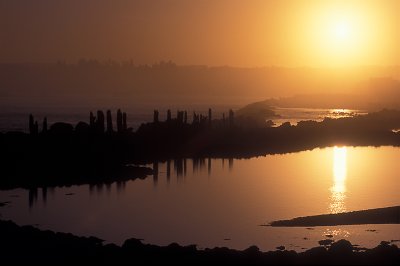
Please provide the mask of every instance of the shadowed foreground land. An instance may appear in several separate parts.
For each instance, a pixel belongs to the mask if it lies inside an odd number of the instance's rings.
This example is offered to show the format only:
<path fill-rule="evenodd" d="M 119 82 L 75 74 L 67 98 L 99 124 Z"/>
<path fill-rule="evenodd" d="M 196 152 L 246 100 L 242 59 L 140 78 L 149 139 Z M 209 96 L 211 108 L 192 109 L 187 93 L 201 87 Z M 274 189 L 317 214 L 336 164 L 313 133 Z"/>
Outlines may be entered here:
<path fill-rule="evenodd" d="M 19 264 L 23 263 L 36 264 L 76 264 L 80 263 L 123 264 L 178 264 L 192 265 L 197 264 L 207 265 L 220 264 L 259 264 L 268 265 L 272 264 L 293 265 L 299 264 L 358 265 L 390 264 L 395 265 L 400 261 L 400 249 L 396 246 L 383 241 L 380 245 L 374 248 L 360 251 L 349 242 L 345 240 L 334 242 L 329 248 L 321 246 L 313 248 L 301 253 L 284 250 L 265 252 L 261 252 L 256 246 L 252 246 L 245 250 L 241 251 L 225 248 L 216 248 L 201 250 L 197 249 L 195 245 L 183 246 L 174 243 L 164 247 L 142 243 L 139 239 L 127 239 L 121 247 L 113 244 L 104 245 L 100 239 L 93 237 L 78 237 L 71 234 L 48 231 L 42 231 L 31 226 L 18 226 L 12 222 L 0 220 L 0 240 L 1 262 L 8 264 Z"/>
<path fill-rule="evenodd" d="M 373 209 L 349 212 L 344 213 L 332 214 L 317 215 L 315 216 L 299 217 L 289 220 L 284 220 L 274 221 L 270 223 L 270 226 L 292 227 L 313 226 L 326 226 L 345 225 L 368 224 L 400 224 L 400 206 L 393 206 L 395 207 L 390 207 Z"/>

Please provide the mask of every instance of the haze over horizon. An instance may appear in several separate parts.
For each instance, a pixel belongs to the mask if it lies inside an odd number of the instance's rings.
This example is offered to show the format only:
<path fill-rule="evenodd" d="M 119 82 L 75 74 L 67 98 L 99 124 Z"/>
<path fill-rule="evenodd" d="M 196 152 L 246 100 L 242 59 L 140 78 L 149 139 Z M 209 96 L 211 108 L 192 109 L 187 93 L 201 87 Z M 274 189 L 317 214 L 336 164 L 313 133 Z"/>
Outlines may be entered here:
<path fill-rule="evenodd" d="M 132 1 L 118 0 L 114 1 L 94 0 L 79 1 L 75 0 L 64 0 L 12 1 L 0 0 L 0 63 L 53 62 L 64 60 L 69 63 L 76 62 L 81 58 L 96 59 L 103 61 L 110 59 L 118 61 L 132 60 L 134 64 L 152 64 L 156 62 L 171 60 L 179 65 L 195 65 L 251 67 L 272 66 L 295 67 L 351 67 L 364 65 L 385 66 L 400 65 L 400 35 L 397 28 L 400 23 L 400 19 L 396 11 L 400 10 L 400 2 L 395 0 L 375 1 L 315 1 L 230 1 L 138 0 Z"/>
<path fill-rule="evenodd" d="M 242 105 L 275 97 L 290 97 L 296 95 L 327 94 L 326 99 L 332 103 L 327 106 L 355 106 L 361 108 L 372 106 L 399 106 L 400 81 L 400 35 L 398 31 L 400 2 L 395 0 L 356 0 L 338 1 L 298 0 L 294 1 L 228 0 L 213 1 L 209 0 L 114 0 L 59 0 L 15 1 L 0 0 L 0 104 L 11 107 L 68 105 L 95 106 L 128 106 L 146 103 L 153 106 L 184 104 L 231 104 Z M 295 98 L 304 105 L 313 105 L 326 100 L 317 97 L 306 101 Z M 350 100 L 340 95 L 352 95 Z"/>

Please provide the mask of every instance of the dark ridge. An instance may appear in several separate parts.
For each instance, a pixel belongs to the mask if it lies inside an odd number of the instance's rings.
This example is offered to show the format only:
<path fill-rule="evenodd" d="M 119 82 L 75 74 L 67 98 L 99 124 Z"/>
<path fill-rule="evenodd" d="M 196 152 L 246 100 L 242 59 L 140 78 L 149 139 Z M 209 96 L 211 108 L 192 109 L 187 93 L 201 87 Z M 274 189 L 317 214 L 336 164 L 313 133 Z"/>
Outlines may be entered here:
<path fill-rule="evenodd" d="M 312 216 L 300 217 L 295 218 L 290 220 L 284 220 L 274 221 L 270 223 L 270 226 L 281 227 L 290 227 L 323 226 L 348 225 L 371 224 L 400 224 L 400 206 L 395 206 L 393 207 L 389 207 L 372 209 L 357 211 L 334 214 L 328 214 Z"/>
<path fill-rule="evenodd" d="M 203 250 L 197 249 L 196 245 L 183 246 L 173 243 L 167 246 L 159 246 L 143 243 L 138 239 L 127 239 L 121 247 L 114 244 L 103 244 L 102 240 L 95 237 L 80 237 L 67 233 L 57 233 L 47 230 L 43 231 L 31 226 L 18 226 L 13 222 L 0 220 L 0 236 L 1 263 L 5 265 L 13 264 L 18 265 L 24 264 L 34 265 L 39 264 L 43 265 L 66 264 L 80 265 L 84 263 L 101 264 L 160 265 L 232 265 L 324 265 L 397 265 L 400 260 L 400 250 L 397 246 L 384 241 L 375 248 L 369 249 L 355 247 L 349 241 L 341 240 L 332 243 L 328 246 L 315 247 L 300 253 L 286 250 L 282 245 L 277 251 L 261 252 L 257 246 L 253 246 L 241 251 L 223 247 L 207 248 Z"/>

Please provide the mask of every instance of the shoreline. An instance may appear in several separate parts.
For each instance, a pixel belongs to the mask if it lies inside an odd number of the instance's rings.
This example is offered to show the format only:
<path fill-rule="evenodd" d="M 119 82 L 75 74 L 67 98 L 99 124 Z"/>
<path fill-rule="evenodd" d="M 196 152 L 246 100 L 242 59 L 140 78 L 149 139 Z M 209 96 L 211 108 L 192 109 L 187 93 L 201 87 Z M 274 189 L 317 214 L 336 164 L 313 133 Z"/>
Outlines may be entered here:
<path fill-rule="evenodd" d="M 393 206 L 389 207 L 386 207 L 355 211 L 333 214 L 327 214 L 308 216 L 302 217 L 298 217 L 288 220 L 278 220 L 262 226 L 283 227 L 304 227 L 325 226 L 348 225 L 375 224 L 400 224 L 400 206 Z"/>
<path fill-rule="evenodd" d="M 28 134 L 17 132 L 0 133 L 0 146 L 2 150 L 0 161 L 3 177 L 0 181 L 0 189 L 23 187 L 37 187 L 49 185 L 59 185 L 84 182 L 91 183 L 109 181 L 121 174 L 125 175 L 126 164 L 155 164 L 161 161 L 176 160 L 184 160 L 190 158 L 248 158 L 270 154 L 282 154 L 338 145 L 361 146 L 387 146 L 400 147 L 400 133 L 393 132 L 393 128 L 400 128 L 400 111 L 387 110 L 349 118 L 326 119 L 321 122 L 311 121 L 302 121 L 295 126 L 285 123 L 278 127 L 239 124 L 231 110 L 229 119 L 219 120 L 211 118 L 211 109 L 209 117 L 199 116 L 190 124 L 187 120 L 187 112 L 180 111 L 177 118 L 171 118 L 170 112 L 167 121 L 158 121 L 158 110 L 154 113 L 154 122 L 143 124 L 134 132 L 126 127 L 126 114 L 118 110 L 119 128 L 116 132 L 112 128 L 111 112 L 107 112 L 108 126 L 105 131 L 105 120 L 103 112 L 98 111 L 98 121 L 91 113 L 90 124 L 81 121 L 75 126 L 59 122 L 52 125 L 47 129 L 47 120 L 44 124 L 42 132 L 38 132 L 38 126 L 31 115 L 30 123 L 32 132 Z M 149 169 L 145 173 L 149 176 L 153 170 Z"/>
<path fill-rule="evenodd" d="M 199 265 L 215 263 L 222 264 L 233 264 L 294 265 L 302 264 L 347 265 L 357 264 L 368 265 L 380 264 L 387 265 L 396 265 L 400 259 L 400 250 L 396 245 L 383 241 L 375 248 L 367 249 L 354 247 L 349 241 L 343 239 L 333 243 L 329 246 L 314 247 L 303 252 L 288 251 L 279 246 L 281 250 L 262 252 L 255 245 L 243 250 L 236 250 L 224 247 L 207 248 L 203 250 L 197 249 L 196 245 L 182 246 L 173 242 L 167 246 L 160 246 L 142 243 L 139 239 L 129 238 L 120 246 L 113 244 L 103 244 L 101 240 L 95 237 L 81 237 L 66 233 L 60 233 L 47 230 L 40 230 L 32 226 L 19 226 L 11 221 L 0 220 L 0 249 L 2 253 L 2 261 L 11 264 L 27 263 L 58 264 L 80 263 L 123 264 L 131 264 L 135 263 L 146 264 L 194 264 Z"/>

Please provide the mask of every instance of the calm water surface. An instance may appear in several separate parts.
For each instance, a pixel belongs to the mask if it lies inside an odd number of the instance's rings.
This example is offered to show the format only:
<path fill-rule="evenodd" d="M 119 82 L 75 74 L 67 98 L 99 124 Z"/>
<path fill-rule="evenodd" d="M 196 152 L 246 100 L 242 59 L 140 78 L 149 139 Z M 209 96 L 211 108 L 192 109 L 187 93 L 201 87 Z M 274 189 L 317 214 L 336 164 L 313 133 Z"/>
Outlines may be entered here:
<path fill-rule="evenodd" d="M 400 239 L 400 225 L 373 225 L 302 228 L 274 228 L 260 225 L 279 219 L 287 219 L 299 216 L 312 215 L 400 205 L 400 196 L 398 192 L 400 149 L 391 147 L 332 147 L 282 155 L 274 155 L 242 160 L 214 159 L 190 160 L 158 164 L 158 174 L 141 180 L 93 186 L 86 185 L 31 191 L 19 189 L 0 192 L 0 202 L 11 201 L 8 206 L 0 208 L 1 219 L 10 219 L 20 224 L 34 224 L 41 228 L 87 236 L 92 235 L 119 244 L 131 237 L 144 239 L 145 243 L 164 245 L 174 242 L 182 244 L 197 244 L 200 248 L 222 246 L 243 249 L 255 244 L 263 250 L 273 250 L 276 246 L 284 245 L 289 249 L 300 250 L 318 245 L 318 241 L 330 234 L 336 239 L 347 238 L 354 244 L 366 247 L 376 246 L 381 240 L 391 241 Z"/>

